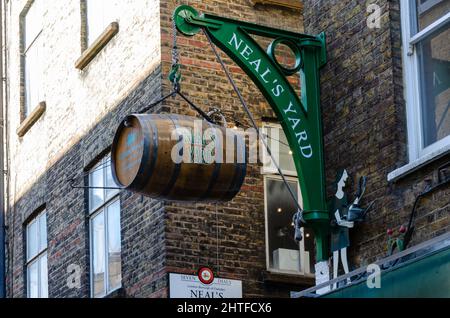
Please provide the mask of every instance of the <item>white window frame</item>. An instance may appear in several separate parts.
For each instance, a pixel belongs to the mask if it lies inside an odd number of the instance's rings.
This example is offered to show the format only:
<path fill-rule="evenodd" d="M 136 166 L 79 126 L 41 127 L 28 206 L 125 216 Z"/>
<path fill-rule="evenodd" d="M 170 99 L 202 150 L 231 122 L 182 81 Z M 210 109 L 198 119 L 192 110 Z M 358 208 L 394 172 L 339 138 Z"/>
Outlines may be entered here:
<path fill-rule="evenodd" d="M 274 273 L 296 275 L 301 276 L 314 277 L 314 273 L 308 273 L 304 271 L 305 267 L 305 249 L 304 240 L 299 242 L 300 264 L 300 271 L 291 271 L 281 270 L 270 267 L 269 242 L 268 206 L 268 201 L 267 182 L 270 180 L 282 181 L 283 180 L 271 159 L 266 149 L 262 149 L 263 153 L 263 162 L 271 161 L 270 165 L 263 165 L 260 172 L 263 174 L 264 190 L 264 200 L 265 222 L 265 234 L 266 256 L 266 267 L 267 271 Z M 283 174 L 285 175 L 285 179 L 289 182 L 295 182 L 297 185 L 297 195 L 300 207 L 304 205 L 303 204 L 300 186 L 296 171 L 291 171 L 282 169 Z M 283 131 L 280 124 L 265 122 L 262 126 L 262 132 L 267 141 L 269 141 L 267 128 L 277 128 Z M 273 155 L 278 153 L 278 143 L 269 143 L 271 147 L 270 148 Z M 280 140 L 274 136 L 272 141 Z M 310 271 L 312 268 L 313 264 L 310 264 Z M 280 160 L 275 155 L 275 160 Z M 302 227 L 302 234 L 304 229 Z"/>
<path fill-rule="evenodd" d="M 43 23 L 44 19 L 43 12 L 44 0 L 32 0 L 26 13 L 23 18 L 23 26 L 24 24 L 23 33 L 23 60 L 24 82 L 24 116 L 25 118 L 30 115 L 35 108 L 43 101 L 44 97 L 42 82 L 43 81 L 42 66 L 42 61 L 44 60 L 43 53 L 43 48 L 41 43 L 44 27 Z M 40 6 L 41 20 L 41 28 L 36 34 L 34 38 L 30 41 L 27 40 L 28 35 L 27 28 L 27 21 L 30 10 L 36 5 Z M 38 58 L 40 60 L 36 63 L 39 69 L 35 70 L 36 74 L 37 83 L 31 83 L 27 75 L 28 71 L 28 65 L 27 53 L 34 47 L 41 45 Z M 36 90 L 38 100 L 36 102 L 32 103 L 30 95 L 31 90 Z"/>
<path fill-rule="evenodd" d="M 413 33 L 414 31 L 412 24 L 415 20 L 415 1 L 405 0 L 401 0 L 401 19 L 403 50 L 404 88 L 405 94 L 407 119 L 409 152 L 409 159 L 410 163 L 417 161 L 417 164 L 411 166 L 411 170 L 427 161 L 440 156 L 450 150 L 450 135 L 424 148 L 423 131 L 423 126 L 421 106 L 419 63 L 416 46 L 419 42 L 437 30 L 442 28 L 450 22 L 450 13 L 446 14 L 416 34 Z M 437 4 L 436 0 L 429 0 L 430 3 Z M 396 178 L 395 174 L 391 177 Z"/>
<path fill-rule="evenodd" d="M 30 291 L 30 268 L 34 263 L 38 263 L 38 287 L 38 298 L 48 298 L 48 256 L 47 252 L 48 248 L 48 236 L 46 231 L 46 236 L 47 240 L 45 243 L 45 247 L 40 251 L 41 241 L 41 225 L 40 223 L 43 216 L 46 220 L 46 226 L 45 230 L 47 231 L 47 216 L 46 209 L 36 216 L 27 224 L 26 229 L 26 266 L 27 288 L 27 298 L 31 298 Z M 30 251 L 30 239 L 29 230 L 32 224 L 35 224 L 37 221 L 37 236 L 38 242 L 36 243 L 38 248 L 36 255 L 32 256 L 29 255 Z M 47 295 L 43 296 L 41 293 L 42 286 L 41 277 L 41 259 L 46 258 L 47 267 L 46 271 L 47 277 L 47 285 L 46 287 L 47 291 Z"/>
<path fill-rule="evenodd" d="M 109 197 L 107 195 L 107 189 L 103 189 L 103 195 L 104 201 L 97 207 L 91 207 L 92 197 L 92 191 L 89 189 L 89 234 L 90 240 L 89 244 L 90 248 L 90 292 L 91 298 L 101 298 L 106 296 L 121 288 L 122 288 L 122 280 L 120 285 L 110 289 L 109 282 L 109 257 L 108 252 L 109 245 L 108 208 L 112 205 L 118 202 L 120 207 L 120 191 L 118 190 Z M 101 214 L 103 212 L 104 228 L 104 233 L 105 237 L 104 242 L 105 246 L 104 250 L 105 254 L 104 256 L 105 260 L 104 287 L 104 294 L 96 296 L 94 294 L 94 252 L 93 243 L 94 245 L 93 236 L 93 222 L 94 218 Z M 103 178 L 103 185 L 107 185 L 106 173 L 106 169 L 111 169 L 107 163 L 110 159 L 109 154 L 99 162 L 96 166 L 92 168 L 89 174 L 89 187 L 92 183 L 92 172 L 101 169 Z M 121 240 L 121 228 L 119 232 L 120 242 Z M 119 212 L 121 216 L 121 208 Z"/>

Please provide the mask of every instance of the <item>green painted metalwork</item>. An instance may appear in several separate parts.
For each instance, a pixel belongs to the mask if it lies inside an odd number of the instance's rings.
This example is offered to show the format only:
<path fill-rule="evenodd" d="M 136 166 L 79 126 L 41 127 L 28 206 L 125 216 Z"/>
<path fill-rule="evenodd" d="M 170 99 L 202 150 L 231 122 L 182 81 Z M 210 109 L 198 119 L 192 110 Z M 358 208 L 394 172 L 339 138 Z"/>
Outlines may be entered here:
<path fill-rule="evenodd" d="M 391 270 L 381 272 L 381 288 L 368 288 L 365 279 L 357 284 L 337 290 L 323 296 L 323 298 L 384 298 L 437 297 L 450 298 L 450 246 L 439 251 L 400 266 Z"/>
<path fill-rule="evenodd" d="M 328 259 L 329 255 L 328 236 L 329 230 L 329 216 L 326 195 L 323 150 L 322 125 L 320 103 L 319 69 L 326 63 L 326 50 L 325 37 L 323 33 L 316 36 L 296 33 L 234 20 L 227 18 L 206 14 L 200 15 L 194 8 L 187 6 L 179 6 L 174 13 L 174 18 L 178 31 L 187 36 L 192 36 L 204 28 L 214 43 L 238 64 L 253 81 L 257 86 L 271 106 L 281 124 L 292 151 L 299 180 L 303 201 L 304 219 L 315 232 L 316 242 L 316 261 L 322 261 Z M 290 47 L 295 55 L 296 62 L 292 69 L 281 66 L 276 59 L 274 52 L 278 44 L 284 44 Z M 301 99 L 296 93 L 285 77 L 299 71 L 301 75 Z M 251 34 L 274 39 L 267 52 L 250 36 Z"/>

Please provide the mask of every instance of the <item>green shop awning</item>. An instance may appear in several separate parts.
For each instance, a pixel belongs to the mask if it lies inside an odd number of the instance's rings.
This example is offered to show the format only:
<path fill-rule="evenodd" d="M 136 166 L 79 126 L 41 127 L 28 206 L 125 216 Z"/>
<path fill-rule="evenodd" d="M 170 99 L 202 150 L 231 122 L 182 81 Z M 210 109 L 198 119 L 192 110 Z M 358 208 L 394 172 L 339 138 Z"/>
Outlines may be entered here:
<path fill-rule="evenodd" d="M 328 282 L 328 286 L 332 286 L 336 283 L 338 287 L 323 295 L 318 295 L 316 291 L 325 286 L 321 285 L 298 293 L 292 293 L 292 297 L 352 298 L 400 298 L 423 297 L 436 297 L 445 298 L 450 297 L 450 232 L 441 236 L 413 247 L 400 253 L 391 256 L 377 262 L 381 269 L 381 288 L 368 288 L 367 281 L 368 274 L 366 268 L 361 268 L 353 272 Z M 349 284 L 345 283 L 349 276 L 353 281 Z"/>

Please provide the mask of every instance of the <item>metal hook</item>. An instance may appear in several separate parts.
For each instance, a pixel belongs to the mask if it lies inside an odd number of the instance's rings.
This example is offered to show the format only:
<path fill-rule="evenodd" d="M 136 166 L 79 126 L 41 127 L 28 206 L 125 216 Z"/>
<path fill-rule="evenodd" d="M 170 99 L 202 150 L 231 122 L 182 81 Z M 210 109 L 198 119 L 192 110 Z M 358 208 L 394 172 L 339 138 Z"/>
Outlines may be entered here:
<path fill-rule="evenodd" d="M 210 117 L 217 114 L 222 119 L 224 128 L 225 127 L 228 127 L 226 118 L 220 109 L 214 107 L 214 108 L 206 114 Z"/>

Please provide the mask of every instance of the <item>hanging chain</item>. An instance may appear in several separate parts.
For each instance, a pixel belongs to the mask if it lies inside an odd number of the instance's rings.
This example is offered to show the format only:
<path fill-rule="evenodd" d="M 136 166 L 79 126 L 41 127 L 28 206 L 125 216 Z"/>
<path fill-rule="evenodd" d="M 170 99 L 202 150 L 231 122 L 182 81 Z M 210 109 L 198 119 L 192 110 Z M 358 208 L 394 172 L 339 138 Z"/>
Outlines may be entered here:
<path fill-rule="evenodd" d="M 169 79 L 172 83 L 174 91 L 179 91 L 180 89 L 180 84 L 181 74 L 179 60 L 179 55 L 177 43 L 177 32 L 176 23 L 175 19 L 172 19 L 172 34 L 173 40 L 172 38 L 173 43 L 172 48 L 172 61 L 171 70 L 169 75 Z"/>
<path fill-rule="evenodd" d="M 168 94 L 140 110 L 139 113 L 145 113 L 152 109 L 156 106 L 161 103 L 167 99 L 176 95 L 180 96 L 183 100 L 187 103 L 202 117 L 207 121 L 213 124 L 218 124 L 213 120 L 212 120 L 208 114 L 207 114 L 187 97 L 181 92 L 180 84 L 181 76 L 181 72 L 179 60 L 179 55 L 177 41 L 177 31 L 175 19 L 172 19 L 172 63 L 168 78 L 172 84 L 173 90 Z"/>

